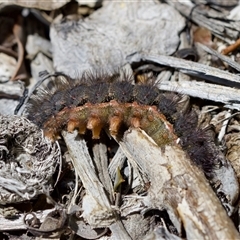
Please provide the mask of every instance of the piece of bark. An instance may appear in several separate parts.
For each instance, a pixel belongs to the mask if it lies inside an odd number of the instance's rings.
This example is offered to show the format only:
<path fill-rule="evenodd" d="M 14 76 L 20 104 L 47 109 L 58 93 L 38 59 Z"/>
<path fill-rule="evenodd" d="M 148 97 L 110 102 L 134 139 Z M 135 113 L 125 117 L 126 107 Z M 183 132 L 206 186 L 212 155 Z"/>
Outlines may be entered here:
<path fill-rule="evenodd" d="M 123 227 L 116 210 L 111 204 L 104 187 L 100 181 L 96 173 L 95 169 L 94 164 L 88 151 L 85 140 L 80 138 L 77 131 L 75 131 L 72 133 L 67 133 L 66 131 L 62 131 L 62 134 L 68 148 L 70 154 L 72 158 L 72 162 L 74 166 L 76 172 L 80 178 L 86 191 L 86 195 L 82 198 L 82 208 L 83 212 L 81 216 L 85 219 L 90 226 L 95 228 L 110 227 L 113 235 L 122 236 L 118 239 L 130 239 L 128 234 Z"/>
<path fill-rule="evenodd" d="M 221 39 L 229 43 L 234 39 L 238 39 L 238 33 L 240 29 L 238 22 L 238 21 L 231 20 L 227 19 L 227 14 L 220 11 L 217 11 L 212 8 L 204 8 L 203 5 L 196 5 L 191 2 L 178 2 L 170 0 L 165 1 L 170 5 L 174 7 L 182 14 L 187 18 L 189 18 L 190 16 L 191 21 L 192 21 L 198 25 L 204 27 L 208 29 L 215 35 Z"/>
<path fill-rule="evenodd" d="M 211 5 L 215 7 L 228 8 L 228 7 L 230 8 L 236 6 L 238 4 L 238 0 L 230 0 L 226 1 L 218 0 L 214 0 L 210 2 L 211 4 Z M 209 2 L 208 0 L 196 0 L 195 3 L 198 4 L 208 4 Z"/>
<path fill-rule="evenodd" d="M 146 236 L 145 240 L 180 240 L 184 238 L 181 238 L 175 235 L 170 233 L 167 228 L 161 227 L 160 227 L 156 229 L 152 232 Z"/>
<path fill-rule="evenodd" d="M 93 146 L 93 152 L 94 160 L 97 172 L 98 172 L 98 176 L 100 181 L 103 185 L 106 190 L 106 191 L 108 194 L 109 192 L 108 197 L 111 203 L 114 199 L 114 191 L 110 176 L 108 172 L 104 170 L 108 169 L 108 162 L 107 149 L 106 145 L 101 143 L 98 143 Z"/>
<path fill-rule="evenodd" d="M 54 65 L 58 71 L 62 71 L 74 78 L 78 76 L 84 71 L 93 69 L 101 71 L 106 70 L 115 70 L 127 63 L 126 56 L 130 55 L 138 51 L 144 50 L 150 53 L 171 55 L 175 52 L 179 44 L 179 32 L 184 28 L 185 24 L 184 20 L 180 14 L 170 6 L 151 0 L 146 3 L 142 2 L 127 2 L 123 1 L 117 2 L 105 2 L 104 6 L 96 11 L 87 18 L 76 21 L 71 21 L 61 20 L 52 24 L 50 34 L 51 40 L 53 47 L 53 55 Z"/>
<path fill-rule="evenodd" d="M 7 116 L 12 115 L 14 115 L 14 112 L 16 108 L 18 105 L 18 100 L 3 98 L 0 101 L 0 114 Z"/>
<path fill-rule="evenodd" d="M 162 209 L 163 208 L 167 209 L 170 219 L 181 234 L 181 225 L 183 224 L 188 239 L 214 239 L 239 239 L 239 235 L 235 227 L 220 203 L 207 181 L 202 171 L 192 163 L 180 147 L 176 145 L 166 146 L 161 149 L 153 143 L 142 130 L 132 129 L 125 133 L 123 140 L 118 142 L 130 161 L 135 161 L 147 174 L 151 182 L 151 185 L 148 191 L 148 202 L 145 198 L 145 204 L 149 206 Z"/>
<path fill-rule="evenodd" d="M 109 164 L 108 168 L 109 174 L 112 180 L 114 180 L 117 170 L 117 168 L 122 168 L 125 161 L 126 161 L 126 157 L 122 151 L 119 147 L 113 158 Z"/>
<path fill-rule="evenodd" d="M 196 46 L 201 48 L 205 51 L 217 57 L 228 64 L 229 65 L 235 69 L 240 72 L 240 64 L 232 60 L 231 58 L 224 55 L 207 46 L 200 43 L 195 43 Z"/>
<path fill-rule="evenodd" d="M 36 35 L 29 35 L 27 38 L 26 47 L 26 51 L 28 55 L 27 58 L 33 60 L 36 56 L 37 54 L 41 52 L 42 53 L 50 58 L 52 57 L 52 46 L 50 42 L 46 39 L 45 39 L 40 36 Z"/>
<path fill-rule="evenodd" d="M 139 54 L 136 54 L 128 58 L 130 63 L 136 62 L 140 62 L 142 60 L 149 61 L 166 66 L 172 67 L 177 69 L 185 74 L 190 75 L 191 77 L 191 81 L 187 80 L 175 81 L 168 81 L 169 74 L 163 81 L 161 73 L 158 78 L 159 82 L 158 86 L 161 90 L 174 91 L 191 96 L 215 101 L 224 103 L 227 107 L 235 109 L 240 109 L 240 105 L 238 101 L 240 92 L 239 88 L 240 86 L 240 79 L 238 75 L 234 74 L 212 67 L 186 60 L 177 58 L 175 57 L 159 55 L 151 56 Z M 201 81 L 192 80 L 195 77 L 213 82 L 214 83 L 209 83 Z M 226 86 L 219 85 L 221 84 L 228 85 Z M 217 83 L 219 84 L 212 84 Z"/>
<path fill-rule="evenodd" d="M 0 53 L 0 66 L 1 82 L 4 82 L 10 80 L 11 77 L 15 70 L 15 69 L 17 62 L 15 58 L 15 57 L 10 56 L 4 53 Z"/>
<path fill-rule="evenodd" d="M 110 225 L 116 221 L 116 215 L 105 192 L 104 187 L 100 181 L 95 171 L 94 165 L 90 155 L 87 148 L 85 140 L 81 139 L 76 131 L 73 134 L 62 131 L 62 134 L 68 148 L 70 154 L 72 158 L 72 162 L 76 172 L 80 178 L 83 183 L 83 185 L 86 190 L 86 194 L 83 199 L 82 204 L 83 211 L 82 216 L 91 226 L 98 227 L 105 227 Z"/>
<path fill-rule="evenodd" d="M 136 54 L 135 56 L 129 57 L 129 61 L 131 62 L 135 62 L 135 61 L 139 62 L 140 60 L 145 61 L 147 61 L 166 66 L 170 67 L 175 68 L 188 75 L 192 76 L 215 83 L 233 87 L 240 88 L 240 77 L 235 74 L 212 67 L 204 65 L 199 63 L 186 60 L 177 58 L 176 57 L 160 55 L 152 55 Z"/>
<path fill-rule="evenodd" d="M 43 1 L 33 0 L 29 1 L 21 0 L 7 0 L 5 1 L 1 1 L 3 5 L 2 7 L 9 5 L 13 5 L 13 4 L 24 7 L 31 8 L 36 8 L 44 10 L 53 10 L 59 8 L 63 6 L 71 0 L 66 0 L 56 1 L 52 0 L 48 1 Z"/>
<path fill-rule="evenodd" d="M 52 59 L 52 47 L 51 42 L 37 35 L 29 35 L 27 38 L 26 46 L 27 58 L 31 60 L 30 64 L 31 70 L 32 80 L 30 86 L 28 86 L 30 90 L 39 80 L 39 73 L 45 71 L 49 72 L 50 73 L 54 72 L 53 64 Z M 49 83 L 49 81 L 45 81 L 42 86 L 47 86 L 47 83 Z"/>
<path fill-rule="evenodd" d="M 10 231 L 23 230 L 27 230 L 27 226 L 24 222 L 24 220 L 25 214 L 21 213 L 11 217 L 14 217 L 11 219 L 5 218 L 1 213 L 0 216 L 0 231 Z M 39 222 L 43 222 L 47 215 L 56 209 L 47 209 L 39 212 L 35 212 L 36 217 L 41 221 Z"/>
<path fill-rule="evenodd" d="M 0 84 L 0 97 L 3 98 L 13 99 L 18 100 L 19 98 L 22 94 L 21 84 L 20 84 L 17 82 L 8 82 L 4 84 Z"/>
<path fill-rule="evenodd" d="M 2 84 L 0 84 L 0 114 L 5 115 L 13 115 L 14 113 L 14 111 L 17 106 L 19 102 L 20 97 L 22 96 L 24 91 L 23 86 L 24 85 L 19 82 L 14 81 L 16 82 L 9 81 L 9 82 Z"/>

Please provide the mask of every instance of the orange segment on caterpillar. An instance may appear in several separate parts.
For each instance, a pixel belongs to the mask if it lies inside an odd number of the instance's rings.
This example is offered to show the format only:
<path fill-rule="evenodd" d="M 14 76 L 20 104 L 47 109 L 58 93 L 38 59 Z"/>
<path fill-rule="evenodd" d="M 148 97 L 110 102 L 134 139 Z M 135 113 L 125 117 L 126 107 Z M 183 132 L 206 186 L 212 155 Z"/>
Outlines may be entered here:
<path fill-rule="evenodd" d="M 60 132 L 66 125 L 68 131 L 71 132 L 75 129 L 80 129 L 80 134 L 84 133 L 86 129 L 92 130 L 92 139 L 99 139 L 102 128 L 108 127 L 111 135 L 116 136 L 122 124 L 128 127 L 133 127 L 137 128 L 139 127 L 146 131 L 147 134 L 152 137 L 155 142 L 160 146 L 172 143 L 177 140 L 177 136 L 174 134 L 172 125 L 166 120 L 165 116 L 160 113 L 155 107 L 140 105 L 135 102 L 131 103 L 119 103 L 112 99 L 110 102 L 90 105 L 91 104 L 73 108 L 65 108 L 57 114 L 46 121 L 43 127 L 45 135 L 53 140 L 59 139 Z"/>
<path fill-rule="evenodd" d="M 198 118 L 196 112 L 190 108 L 181 109 L 182 96 L 176 93 L 160 91 L 155 85 L 153 79 L 149 83 L 137 85 L 132 84 L 134 78 L 126 74 L 123 76 L 117 73 L 113 74 L 93 74 L 87 73 L 80 78 L 74 80 L 65 75 L 59 75 L 55 80 L 55 90 L 47 92 L 39 90 L 30 100 L 27 109 L 27 114 L 28 118 L 44 130 L 45 135 L 53 140 L 57 140 L 60 136 L 61 130 L 66 129 L 71 132 L 76 128 L 80 134 L 85 134 L 86 130 L 91 130 L 93 139 L 99 139 L 102 129 L 108 129 L 111 135 L 115 136 L 119 134 L 122 128 L 126 129 L 130 127 L 141 128 L 161 147 L 167 144 L 175 144 L 177 140 L 181 146 L 188 154 L 190 158 L 206 172 L 211 171 L 212 167 L 218 163 L 218 151 L 214 143 L 212 131 L 210 128 L 202 129 L 198 127 Z"/>

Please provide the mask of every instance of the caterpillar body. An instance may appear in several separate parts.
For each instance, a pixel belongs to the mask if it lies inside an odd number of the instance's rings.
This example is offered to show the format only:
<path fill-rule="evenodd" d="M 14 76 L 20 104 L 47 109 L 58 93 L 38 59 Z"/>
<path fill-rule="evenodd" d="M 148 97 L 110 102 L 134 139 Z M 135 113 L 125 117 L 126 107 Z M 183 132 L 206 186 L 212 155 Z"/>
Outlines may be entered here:
<path fill-rule="evenodd" d="M 201 129 L 198 125 L 198 117 L 195 111 L 189 108 L 181 109 L 183 96 L 172 92 L 165 92 L 158 89 L 152 80 L 144 84 L 132 84 L 134 78 L 126 74 L 93 74 L 87 73 L 80 78 L 74 80 L 63 74 L 57 75 L 55 91 L 38 91 L 30 100 L 27 109 L 27 117 L 33 122 L 43 129 L 46 136 L 53 140 L 57 140 L 60 136 L 61 130 L 66 129 L 70 132 L 77 128 L 80 134 L 85 134 L 86 130 L 91 130 L 93 139 L 99 139 L 102 129 L 108 129 L 111 135 L 117 136 L 123 128 L 133 127 L 141 128 L 161 147 L 167 144 L 175 144 L 178 138 L 180 146 L 188 153 L 190 158 L 206 172 L 210 171 L 217 160 L 217 152 L 211 128 Z"/>

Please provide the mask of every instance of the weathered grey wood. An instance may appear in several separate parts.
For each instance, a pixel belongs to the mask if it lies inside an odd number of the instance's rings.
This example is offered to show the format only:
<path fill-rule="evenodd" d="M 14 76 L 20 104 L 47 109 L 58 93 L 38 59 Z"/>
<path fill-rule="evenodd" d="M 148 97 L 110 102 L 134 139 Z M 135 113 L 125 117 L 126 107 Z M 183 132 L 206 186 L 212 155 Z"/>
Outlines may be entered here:
<path fill-rule="evenodd" d="M 0 214 L 0 231 L 8 231 L 25 230 L 27 229 L 27 225 L 24 222 L 24 215 L 26 214 L 20 213 L 15 216 L 17 218 L 9 219 L 5 218 L 4 216 Z M 47 215 L 51 212 L 55 210 L 56 209 L 47 209 L 39 212 L 34 212 L 37 218 L 42 222 L 43 222 Z"/>
<path fill-rule="evenodd" d="M 106 145 L 102 144 L 103 143 L 98 143 L 93 146 L 93 150 L 94 160 L 97 172 L 98 172 L 98 176 L 101 182 L 106 190 L 106 193 L 108 193 L 108 196 L 110 200 L 110 202 L 113 202 L 114 198 L 114 191 L 110 176 L 107 170 L 108 168 L 108 162 L 107 149 Z"/>
<path fill-rule="evenodd" d="M 78 135 L 77 130 L 73 134 L 62 131 L 62 134 L 68 148 L 70 154 L 72 158 L 72 162 L 77 173 L 83 183 L 83 185 L 86 190 L 86 194 L 82 201 L 83 212 L 82 217 L 91 225 L 97 227 L 105 227 L 110 225 L 116 221 L 116 215 L 104 190 L 104 187 L 97 176 L 93 162 L 88 152 L 85 140 L 81 139 Z"/>
<path fill-rule="evenodd" d="M 240 64 L 234 61 L 230 58 L 226 56 L 203 44 L 199 43 L 194 43 L 205 51 L 217 57 L 228 64 L 235 69 L 240 72 Z"/>
<path fill-rule="evenodd" d="M 4 1 L 1 1 L 4 3 L 2 7 L 9 5 L 11 5 L 15 4 L 21 6 L 31 8 L 37 8 L 47 10 L 53 10 L 61 7 L 65 5 L 70 0 L 61 0 L 60 2 L 52 1 L 40 1 L 34 0 L 30 1 L 20 0 L 8 0 Z"/>
<path fill-rule="evenodd" d="M 20 83 L 18 82 L 10 82 L 6 83 L 4 85 L 0 84 L 0 97 L 2 98 L 7 97 L 5 98 L 19 99 L 19 98 L 22 94 L 22 87 Z"/>
<path fill-rule="evenodd" d="M 36 83 L 39 79 L 39 73 L 43 71 L 47 71 L 51 73 L 55 72 L 54 71 L 52 60 L 51 61 L 52 55 L 52 47 L 51 42 L 37 35 L 30 35 L 27 37 L 26 48 L 27 54 L 27 58 L 31 60 L 30 64 L 32 77 L 33 77 L 33 81 L 31 81 L 31 83 L 29 87 L 30 90 L 32 86 L 32 85 L 36 84 Z M 46 82 L 44 86 L 47 86 Z"/>
<path fill-rule="evenodd" d="M 109 174 L 112 180 L 114 180 L 117 170 L 118 166 L 121 169 L 125 161 L 126 161 L 126 157 L 122 151 L 120 147 L 115 154 L 113 158 L 108 167 Z"/>
<path fill-rule="evenodd" d="M 170 233 L 168 230 L 166 226 L 162 227 L 160 227 L 156 229 L 152 232 L 146 236 L 145 240 L 182 240 L 185 238 L 181 238 L 175 235 Z"/>
<path fill-rule="evenodd" d="M 197 25 L 205 27 L 211 31 L 212 33 L 225 41 L 229 43 L 234 39 L 237 39 L 240 28 L 238 21 L 230 21 L 230 23 L 228 18 L 227 20 L 227 16 L 226 12 L 222 13 L 213 9 L 207 9 L 203 10 L 200 6 L 195 8 L 193 12 L 192 9 L 196 6 L 196 5 L 191 2 L 183 2 L 185 1 L 179 2 L 170 0 L 166 0 L 168 4 L 175 7 L 178 11 L 186 17 L 190 17 L 190 15 L 191 11 L 192 11 L 191 20 L 197 24 Z"/>
<path fill-rule="evenodd" d="M 167 66 L 175 68 L 179 70 L 185 74 L 193 76 L 191 82 L 187 79 L 181 79 L 181 81 L 174 81 L 175 76 L 173 74 L 171 82 L 169 79 L 171 74 L 167 72 L 163 72 L 164 76 L 161 73 L 158 78 L 159 83 L 158 87 L 163 90 L 179 92 L 179 93 L 184 94 L 191 96 L 223 103 L 228 107 L 234 109 L 240 109 L 240 104 L 238 103 L 240 94 L 240 88 L 229 87 L 232 86 L 240 87 L 240 78 L 238 75 L 234 74 L 212 67 L 207 66 L 203 64 L 193 62 L 169 56 L 157 55 L 159 56 L 150 56 L 137 54 L 134 56 L 129 57 L 129 62 L 140 61 L 140 59 L 150 61 Z M 218 84 L 203 82 L 205 81 L 198 81 L 194 80 L 194 76 L 197 76 L 199 78 L 211 80 L 213 82 L 218 82 Z M 219 85 L 221 84 L 227 84 L 231 86 L 225 86 Z"/>
<path fill-rule="evenodd" d="M 120 221 L 117 221 L 117 222 L 113 224 L 109 227 L 113 234 L 112 235 L 110 239 L 113 240 L 131 240 L 132 238 L 127 234 L 126 230 L 123 225 Z"/>
<path fill-rule="evenodd" d="M 72 77 L 80 74 L 85 70 L 93 69 L 96 70 L 115 70 L 127 63 L 126 56 L 130 55 L 138 51 L 146 51 L 153 54 L 164 54 L 169 55 L 175 52 L 179 44 L 179 32 L 184 28 L 185 24 L 184 20 L 180 14 L 172 7 L 166 4 L 162 4 L 157 1 L 151 0 L 146 2 L 132 1 L 131 2 L 121 1 L 116 2 L 106 1 L 103 7 L 93 13 L 89 18 L 81 19 L 77 21 L 59 21 L 52 24 L 50 34 L 53 47 L 53 55 L 54 65 L 58 71 L 62 71 Z"/>
<path fill-rule="evenodd" d="M 148 191 L 148 202 L 145 198 L 145 203 L 149 206 L 160 208 L 166 208 L 172 221 L 180 232 L 181 225 L 183 223 L 188 239 L 239 239 L 240 237 L 235 227 L 227 215 L 216 196 L 207 182 L 202 172 L 197 167 L 192 164 L 184 152 L 177 145 L 166 146 L 162 149 L 155 145 L 143 131 L 132 129 L 125 133 L 123 141 L 118 142 L 130 161 L 135 161 L 148 175 L 151 180 L 151 185 Z"/>
<path fill-rule="evenodd" d="M 240 88 L 240 78 L 239 76 L 235 74 L 231 74 L 230 72 L 224 71 L 214 67 L 212 67 L 202 64 L 170 56 L 158 55 L 146 55 L 136 54 L 136 56 L 129 57 L 130 62 L 138 60 L 149 61 L 166 66 L 172 67 L 177 69 L 186 74 L 193 76 L 216 83 Z"/>
<path fill-rule="evenodd" d="M 113 239 L 130 239 L 128 234 L 123 227 L 121 222 L 116 211 L 113 206 L 111 206 L 110 202 L 102 184 L 97 176 L 93 162 L 89 154 L 85 141 L 78 136 L 78 132 L 75 130 L 73 134 L 62 131 L 63 136 L 72 158 L 72 162 L 77 173 L 81 180 L 86 191 L 86 195 L 82 198 L 82 211 L 83 209 L 82 217 L 93 227 L 99 228 L 100 227 L 111 227 L 112 232 L 113 236 L 119 236 Z M 121 236 L 121 238 L 118 237 Z"/>
<path fill-rule="evenodd" d="M 211 100 L 216 102 L 220 102 L 225 104 L 225 107 L 229 107 L 228 108 L 240 110 L 240 105 L 238 101 L 240 94 L 240 90 L 230 87 L 220 86 L 222 85 L 210 84 L 205 82 L 193 80 L 190 81 L 188 80 L 181 79 L 181 82 L 174 81 L 160 81 L 159 88 L 163 90 L 172 91 L 173 91 L 177 92 L 181 94 L 185 94 L 194 97 L 198 97 L 198 98 Z"/>

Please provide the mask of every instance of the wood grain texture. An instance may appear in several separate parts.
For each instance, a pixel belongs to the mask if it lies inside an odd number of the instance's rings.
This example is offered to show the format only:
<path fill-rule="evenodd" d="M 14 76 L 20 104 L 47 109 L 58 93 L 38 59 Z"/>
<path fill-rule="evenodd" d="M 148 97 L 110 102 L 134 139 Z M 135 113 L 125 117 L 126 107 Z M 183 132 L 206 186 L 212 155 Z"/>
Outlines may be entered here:
<path fill-rule="evenodd" d="M 151 185 L 148 192 L 148 199 L 147 204 L 159 208 L 164 207 L 168 209 L 169 216 L 181 233 L 181 226 L 183 223 L 188 239 L 239 239 L 239 234 L 225 211 L 200 170 L 193 165 L 185 153 L 177 146 L 166 146 L 163 151 L 155 145 L 151 143 L 147 135 L 139 130 L 133 129 L 125 134 L 123 141 L 119 141 L 119 144 L 130 161 L 135 161 L 140 168 L 148 175 L 151 181 Z"/>

